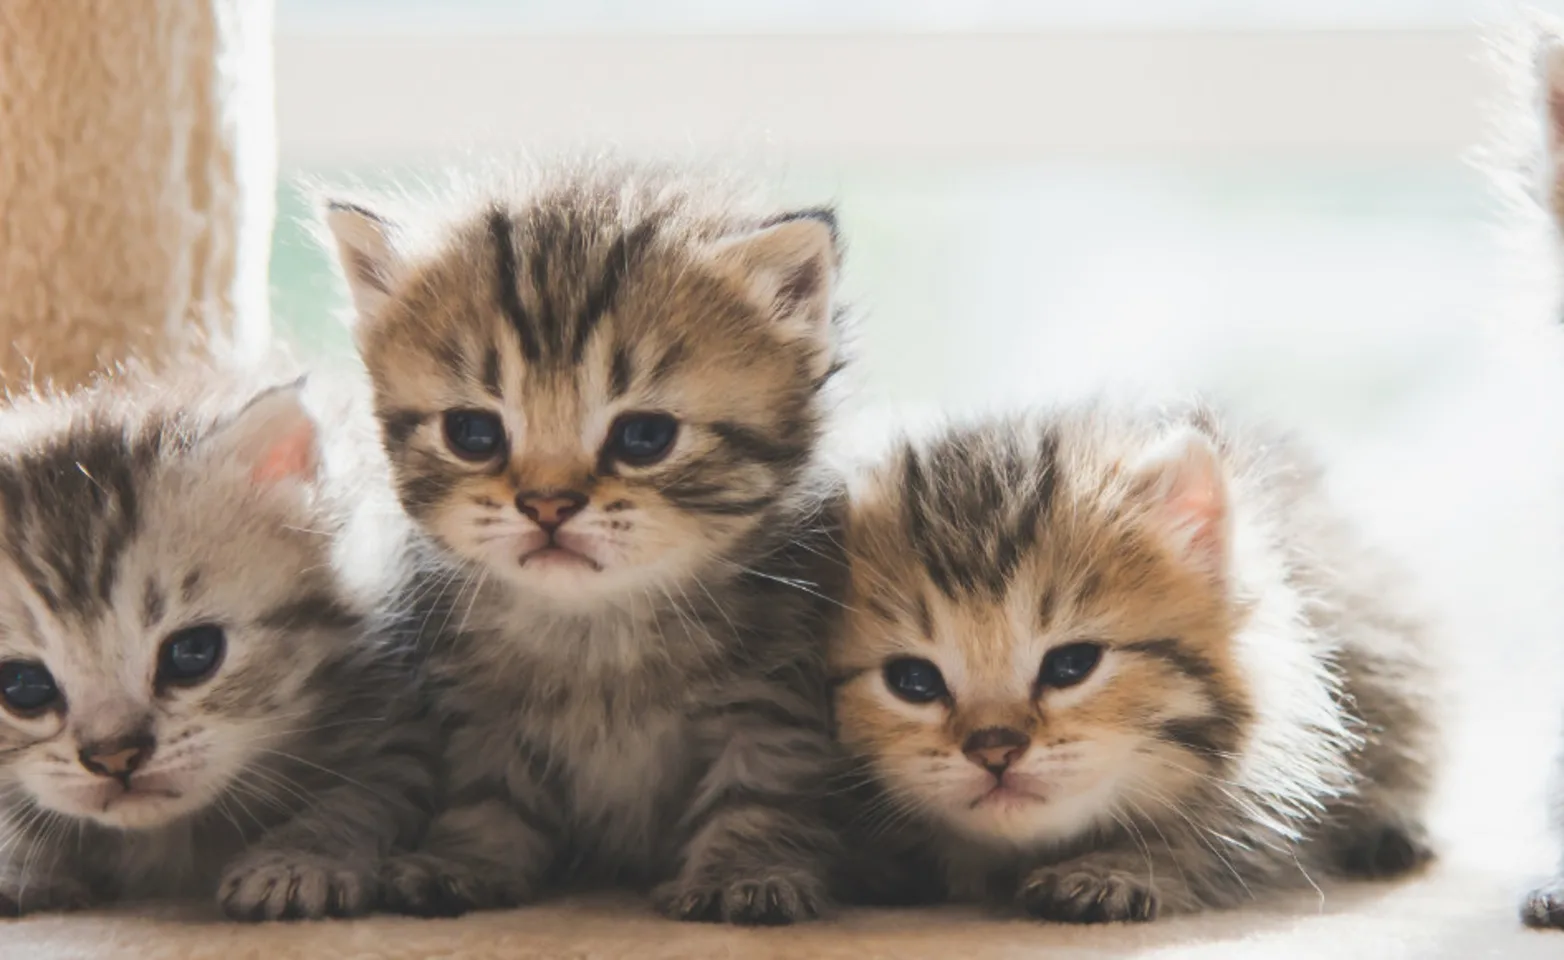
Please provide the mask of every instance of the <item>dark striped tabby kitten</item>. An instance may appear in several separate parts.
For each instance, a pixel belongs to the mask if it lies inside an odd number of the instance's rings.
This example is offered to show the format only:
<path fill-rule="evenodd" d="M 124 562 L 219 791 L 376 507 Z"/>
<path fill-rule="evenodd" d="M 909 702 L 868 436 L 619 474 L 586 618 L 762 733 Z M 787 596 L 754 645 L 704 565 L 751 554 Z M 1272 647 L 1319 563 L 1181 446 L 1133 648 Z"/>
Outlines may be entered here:
<path fill-rule="evenodd" d="M 1308 884 L 1316 871 L 1380 877 L 1409 871 L 1429 858 L 1420 814 L 1430 782 L 1430 705 L 1417 620 L 1393 602 L 1385 568 L 1362 548 L 1320 493 L 1320 478 L 1284 438 L 1233 431 L 1203 410 L 1152 414 L 1090 406 L 950 430 L 926 442 L 907 442 L 854 488 L 847 531 L 850 574 L 845 631 L 831 652 L 839 737 L 853 757 L 857 794 L 853 882 L 864 899 L 997 899 L 1041 919 L 1086 923 L 1134 920 L 1234 903 L 1271 888 Z"/>
<path fill-rule="evenodd" d="M 333 574 L 335 510 L 318 476 L 316 428 L 295 386 L 266 391 L 238 410 L 198 412 L 203 401 L 167 404 L 168 395 L 105 387 L 71 397 L 25 401 L 0 415 L 0 862 L 0 913 L 14 914 L 130 899 L 210 897 L 231 917 L 248 920 L 356 915 L 376 905 L 379 862 L 396 841 L 411 842 L 423 826 L 433 789 L 432 737 L 402 717 L 418 704 L 403 652 L 369 628 L 369 613 Z"/>
<path fill-rule="evenodd" d="M 413 914 L 442 914 L 523 903 L 565 886 L 619 884 L 650 888 L 659 910 L 677 919 L 783 924 L 821 914 L 833 837 L 821 809 L 830 757 L 823 634 L 841 561 L 831 561 L 831 496 L 815 457 L 837 354 L 832 292 L 839 256 L 829 211 L 776 212 L 718 185 L 660 169 L 603 163 L 559 166 L 488 189 L 441 219 L 334 201 L 326 213 L 357 308 L 357 332 L 401 503 L 430 536 L 446 571 L 434 574 L 427 656 L 447 734 L 448 800 L 419 854 L 401 859 L 386 877 L 392 903 Z"/>
<path fill-rule="evenodd" d="M 1538 110 L 1545 135 L 1545 147 L 1541 160 L 1541 176 L 1538 182 L 1540 198 L 1556 227 L 1564 232 L 1564 176 L 1559 175 L 1564 166 L 1564 38 L 1547 26 L 1536 31 Z M 1521 917 L 1527 925 L 1540 928 L 1564 929 L 1564 858 L 1551 880 L 1527 894 L 1521 905 Z M 1552 804 L 1552 817 L 1557 834 L 1564 836 L 1564 752 L 1560 752 L 1555 768 Z"/>

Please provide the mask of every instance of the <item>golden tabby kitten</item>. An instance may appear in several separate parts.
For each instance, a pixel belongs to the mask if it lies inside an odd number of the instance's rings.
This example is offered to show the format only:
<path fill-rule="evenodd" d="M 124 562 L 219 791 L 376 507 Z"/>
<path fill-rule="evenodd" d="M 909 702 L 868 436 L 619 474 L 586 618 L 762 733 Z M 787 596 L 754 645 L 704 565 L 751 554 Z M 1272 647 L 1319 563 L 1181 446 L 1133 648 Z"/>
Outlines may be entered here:
<path fill-rule="evenodd" d="M 856 764 L 853 896 L 876 899 L 988 899 L 1012 903 L 1039 918 L 1075 922 L 1133 920 L 1233 903 L 1273 887 L 1308 883 L 1317 870 L 1378 877 L 1407 871 L 1427 860 L 1421 811 L 1429 783 L 1429 715 L 1417 620 L 1393 603 L 1383 568 L 1360 548 L 1322 498 L 1316 473 L 1283 439 L 1231 431 L 1205 410 L 1140 414 L 1090 406 L 954 429 L 925 442 L 908 442 L 866 475 L 853 494 L 848 529 L 850 584 L 845 629 L 831 653 L 838 735 Z"/>
<path fill-rule="evenodd" d="M 649 888 L 663 913 L 681 919 L 777 924 L 820 914 L 835 840 L 822 807 L 831 757 L 822 640 L 843 564 L 829 559 L 831 502 L 815 452 L 827 411 L 826 386 L 838 364 L 833 290 L 838 257 L 834 219 L 827 210 L 781 210 L 681 170 L 606 162 L 546 165 L 437 206 L 432 215 L 337 201 L 327 215 L 359 312 L 356 330 L 401 505 L 429 537 L 432 572 L 420 589 L 435 707 L 446 727 L 446 804 L 418 853 L 395 862 L 385 882 L 395 908 L 427 915 L 522 903 L 568 886 L 622 884 Z"/>

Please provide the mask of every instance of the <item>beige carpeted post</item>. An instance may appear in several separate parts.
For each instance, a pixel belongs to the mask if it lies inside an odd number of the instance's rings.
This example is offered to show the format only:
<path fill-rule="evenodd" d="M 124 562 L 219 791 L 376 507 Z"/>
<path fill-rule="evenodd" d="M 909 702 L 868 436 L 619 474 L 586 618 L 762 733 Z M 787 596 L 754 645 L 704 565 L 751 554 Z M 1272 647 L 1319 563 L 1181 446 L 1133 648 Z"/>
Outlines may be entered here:
<path fill-rule="evenodd" d="M 203 334 L 248 352 L 262 347 L 267 337 L 266 272 L 274 207 L 275 157 L 271 64 L 272 0 L 0 0 L 0 378 L 7 389 L 50 381 L 68 387 L 100 368 L 133 357 L 156 360 Z"/>

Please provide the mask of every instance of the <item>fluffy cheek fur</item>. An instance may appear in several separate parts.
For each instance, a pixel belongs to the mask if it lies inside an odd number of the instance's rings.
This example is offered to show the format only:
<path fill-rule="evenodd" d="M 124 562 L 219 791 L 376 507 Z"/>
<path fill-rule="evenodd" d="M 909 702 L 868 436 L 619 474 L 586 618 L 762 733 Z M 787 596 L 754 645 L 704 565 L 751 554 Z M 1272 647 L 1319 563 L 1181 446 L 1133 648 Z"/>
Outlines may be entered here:
<path fill-rule="evenodd" d="M 853 590 L 842 639 L 833 649 L 833 673 L 843 681 L 836 695 L 838 736 L 887 791 L 885 816 L 915 811 L 978 841 L 1001 845 L 1061 843 L 1126 815 L 1176 817 L 1191 785 L 1219 772 L 1239 710 L 1226 651 L 1229 625 L 1221 593 L 1199 575 L 1136 553 L 1133 538 L 1099 564 L 1079 565 L 1039 553 L 1024 560 L 1002 598 L 973 595 L 944 596 L 925 581 L 904 545 L 853 558 Z M 937 666 L 949 695 L 927 703 L 908 703 L 889 688 L 883 666 L 901 658 L 920 658 Z M 1038 681 L 1048 651 L 1084 640 L 1102 644 L 1101 658 L 1083 682 L 1053 688 Z M 997 727 L 1023 734 L 1027 745 L 999 779 L 964 753 L 970 737 Z M 1068 549 L 1067 533 L 1043 543 Z M 860 548 L 866 541 L 861 523 L 855 531 Z"/>
<path fill-rule="evenodd" d="M 0 713 L 0 749 L 10 753 L 8 768 L 13 785 L 45 810 L 122 829 L 152 829 L 202 810 L 229 793 L 242 802 L 264 803 L 282 786 L 252 772 L 267 752 L 285 741 L 293 721 L 270 713 L 261 701 L 279 698 L 298 704 L 297 691 L 273 688 L 263 697 L 245 677 L 251 652 L 242 635 L 229 634 L 230 646 L 220 673 L 209 688 L 155 693 L 153 681 L 155 647 L 139 660 L 122 663 L 123 676 L 112 676 L 66 656 L 42 657 L 35 648 L 24 655 L 49 664 L 68 706 L 32 718 Z M 127 793 L 117 781 L 93 774 L 78 760 L 83 746 L 105 730 L 140 720 L 157 745 L 135 776 L 135 792 Z"/>
<path fill-rule="evenodd" d="M 513 507 L 517 485 L 507 477 L 467 476 L 454 478 L 444 499 L 423 509 L 420 519 L 446 547 L 492 574 L 518 586 L 589 604 L 648 590 L 674 589 L 711 558 L 722 556 L 746 526 L 737 522 L 704 522 L 663 502 L 652 486 L 605 480 L 594 485 L 592 501 L 557 534 L 557 543 L 589 561 L 523 559 L 548 543 L 545 533 Z"/>
<path fill-rule="evenodd" d="M 852 753 L 868 761 L 877 779 L 888 789 L 890 809 L 916 809 L 977 840 L 1006 844 L 1031 844 L 1063 841 L 1087 831 L 1124 808 L 1159 806 L 1174 801 L 1204 761 L 1145 733 L 1140 724 L 1126 722 L 1129 718 L 1206 712 L 1197 693 L 1185 704 L 1148 702 L 1143 685 L 1164 681 L 1129 656 L 1108 653 L 1092 677 L 1076 688 L 1046 692 L 1041 703 L 1022 700 L 1005 709 L 969 709 L 959 703 L 910 704 L 891 694 L 880 674 L 868 672 L 838 693 L 837 714 L 841 738 Z M 1006 790 L 995 793 L 996 778 L 966 757 L 960 745 L 973 730 L 1000 724 L 1026 732 L 1032 742 L 1005 775 Z M 946 674 L 960 676 L 958 666 Z"/>
<path fill-rule="evenodd" d="M 464 380 L 411 338 L 373 338 L 365 350 L 400 498 L 407 512 L 454 553 L 490 575 L 549 598 L 551 603 L 589 606 L 685 588 L 693 576 L 714 571 L 722 579 L 737 571 L 721 567 L 735 546 L 788 490 L 810 447 L 815 429 L 806 392 L 797 389 L 786 362 L 756 369 L 753 357 L 774 357 L 783 346 L 761 331 L 736 331 L 733 342 L 695 340 L 660 342 L 655 333 L 624 334 L 631 370 L 669 369 L 661 380 L 617 394 L 610 387 L 617 319 L 611 316 L 580 367 L 557 374 L 526 369 L 504 328 L 490 329 L 503 398 Z M 617 416 L 632 411 L 664 411 L 680 424 L 673 447 L 664 460 L 644 466 L 605 462 L 604 449 Z M 452 454 L 444 435 L 443 412 L 474 409 L 494 416 L 505 426 L 505 456 L 474 464 Z M 567 490 L 585 496 L 585 504 L 556 533 L 554 542 L 576 556 L 529 556 L 549 544 L 549 535 L 517 508 L 518 493 L 540 489 Z M 678 363 L 658 363 L 671 353 Z"/>
<path fill-rule="evenodd" d="M 312 533 L 289 525 L 289 515 L 260 504 L 239 502 L 197 470 L 188 477 L 168 477 L 158 496 L 145 503 L 147 530 L 121 557 L 110 602 L 93 610 L 56 616 L 14 569 L 0 569 L 0 661 L 19 660 L 44 665 L 60 693 L 57 702 L 37 716 L 22 716 L 0 707 L 0 806 L 27 798 L 48 811 L 123 829 L 151 829 L 199 811 L 227 796 L 240 817 L 244 807 L 276 806 L 293 788 L 265 770 L 269 760 L 299 735 L 315 705 L 303 689 L 322 652 L 277 617 L 324 561 Z M 181 687 L 157 682 L 159 651 L 171 632 L 198 624 L 218 624 L 224 629 L 224 649 L 215 673 L 195 686 Z M 149 734 L 153 747 L 132 778 L 129 793 L 117 779 L 96 775 L 80 762 L 84 745 Z"/>
<path fill-rule="evenodd" d="M 138 772 L 136 792 L 127 796 L 117 783 L 89 773 L 76 759 L 81 744 L 56 724 L 55 732 L 37 731 L 32 745 L 24 749 L 16 764 L 17 783 L 42 809 L 120 829 L 152 829 L 204 809 L 230 791 L 242 796 L 268 793 L 275 787 L 264 782 L 240 785 L 257 749 L 263 749 L 268 732 L 262 725 L 214 724 L 200 717 L 172 714 L 161 717 L 152 730 L 160 745 L 149 762 Z"/>

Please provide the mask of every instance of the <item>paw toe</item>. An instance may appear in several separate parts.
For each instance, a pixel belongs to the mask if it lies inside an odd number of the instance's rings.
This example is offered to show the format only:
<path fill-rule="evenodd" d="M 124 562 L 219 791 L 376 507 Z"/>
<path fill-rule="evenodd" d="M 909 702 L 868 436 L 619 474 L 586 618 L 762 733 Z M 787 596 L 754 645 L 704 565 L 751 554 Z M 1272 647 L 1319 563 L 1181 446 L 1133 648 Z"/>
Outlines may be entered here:
<path fill-rule="evenodd" d="M 431 856 L 412 855 L 393 859 L 384 868 L 382 878 L 387 908 L 395 912 L 422 917 L 456 917 L 473 910 L 515 906 L 526 898 L 521 891 L 483 881 L 474 871 L 458 863 Z"/>
<path fill-rule="evenodd" d="M 367 912 L 370 905 L 370 885 L 359 869 L 330 859 L 306 855 L 269 855 L 251 859 L 230 870 L 219 889 L 219 900 L 226 915 L 233 919 L 251 922 L 279 920 L 299 920 L 354 916 Z"/>
<path fill-rule="evenodd" d="M 823 885 L 813 878 L 801 875 L 797 877 L 785 876 L 750 877 L 699 882 L 675 881 L 660 886 L 653 894 L 654 904 L 661 913 L 674 919 L 696 922 L 724 922 L 738 925 L 759 926 L 785 925 L 816 918 L 823 912 L 824 900 Z"/>
<path fill-rule="evenodd" d="M 1114 874 L 1103 875 L 1087 872 L 1062 873 L 1051 871 L 1040 871 L 1028 879 L 1021 892 L 1022 905 L 1032 916 L 1049 921 L 1076 923 L 1103 923 L 1123 921 L 1145 922 L 1155 918 L 1159 903 L 1154 892 L 1132 878 Z"/>

